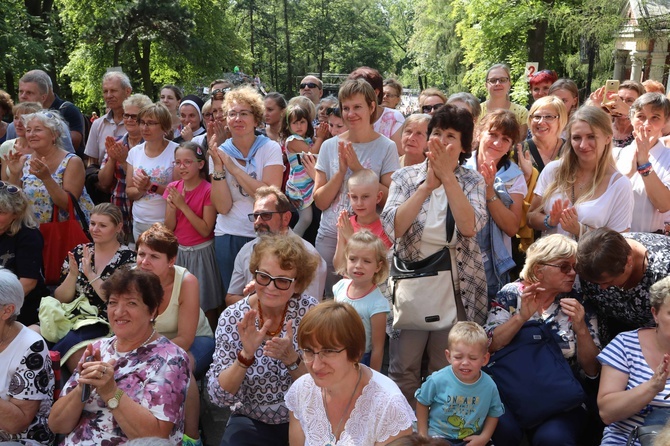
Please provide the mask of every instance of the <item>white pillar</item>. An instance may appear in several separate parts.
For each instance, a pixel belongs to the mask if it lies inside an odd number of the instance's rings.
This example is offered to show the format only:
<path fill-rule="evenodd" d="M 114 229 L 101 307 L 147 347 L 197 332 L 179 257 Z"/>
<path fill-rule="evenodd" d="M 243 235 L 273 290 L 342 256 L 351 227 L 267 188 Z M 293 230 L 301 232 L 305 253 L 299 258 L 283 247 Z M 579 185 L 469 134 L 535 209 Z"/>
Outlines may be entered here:
<path fill-rule="evenodd" d="M 644 56 L 647 54 L 636 51 L 631 51 L 630 55 L 631 65 L 631 71 L 630 80 L 633 80 L 639 82 L 641 81 L 641 77 L 644 60 Z"/>
<path fill-rule="evenodd" d="M 616 49 L 614 52 L 614 58 L 615 62 L 613 74 L 612 78 L 621 81 L 625 81 L 624 77 L 626 68 L 626 64 L 629 56 L 630 51 L 620 49 Z"/>
<path fill-rule="evenodd" d="M 668 42 L 667 38 L 656 38 L 654 45 L 654 50 L 651 54 L 651 65 L 649 74 L 649 78 L 658 81 L 662 81 L 664 73 L 665 61 L 668 54 Z"/>

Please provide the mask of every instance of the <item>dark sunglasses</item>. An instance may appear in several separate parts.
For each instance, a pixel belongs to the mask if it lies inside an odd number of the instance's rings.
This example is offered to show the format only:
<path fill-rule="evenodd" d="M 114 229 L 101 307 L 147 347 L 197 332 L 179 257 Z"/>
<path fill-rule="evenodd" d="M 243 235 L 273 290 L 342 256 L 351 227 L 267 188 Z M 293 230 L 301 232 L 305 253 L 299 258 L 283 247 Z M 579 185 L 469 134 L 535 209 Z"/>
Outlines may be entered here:
<path fill-rule="evenodd" d="M 210 92 L 210 95 L 216 95 L 221 94 L 225 95 L 229 90 L 230 92 L 230 88 L 226 88 L 222 89 L 216 89 Z"/>
<path fill-rule="evenodd" d="M 308 87 L 311 89 L 320 88 L 318 84 L 312 82 L 309 82 L 305 83 L 301 83 L 300 85 L 300 89 L 304 89 Z"/>
<path fill-rule="evenodd" d="M 283 214 L 284 212 L 277 211 L 274 211 L 270 212 L 264 212 L 252 213 L 248 214 L 248 218 L 250 222 L 255 222 L 259 217 L 264 221 L 268 221 L 272 219 L 274 213 L 275 214 Z"/>
<path fill-rule="evenodd" d="M 16 186 L 10 183 L 4 182 L 5 181 L 0 181 L 0 190 L 5 190 L 10 194 L 16 194 L 18 193 L 20 189 Z"/>
<path fill-rule="evenodd" d="M 129 119 L 135 121 L 139 120 L 138 119 L 138 114 L 132 114 L 124 113 L 123 116 L 124 119 Z"/>
<path fill-rule="evenodd" d="M 559 269 L 561 273 L 566 274 L 566 275 L 570 273 L 574 270 L 575 266 L 569 263 L 565 262 L 564 263 L 558 264 L 540 263 L 541 265 L 553 267 Z"/>
<path fill-rule="evenodd" d="M 329 116 L 333 114 L 337 115 L 335 116 L 340 116 L 340 111 L 339 107 L 334 107 L 330 108 L 326 108 L 326 115 Z"/>
<path fill-rule="evenodd" d="M 422 106 L 422 112 L 426 114 L 427 114 L 433 111 L 437 111 L 438 109 L 444 105 L 445 104 L 436 104 L 434 105 L 426 105 Z"/>

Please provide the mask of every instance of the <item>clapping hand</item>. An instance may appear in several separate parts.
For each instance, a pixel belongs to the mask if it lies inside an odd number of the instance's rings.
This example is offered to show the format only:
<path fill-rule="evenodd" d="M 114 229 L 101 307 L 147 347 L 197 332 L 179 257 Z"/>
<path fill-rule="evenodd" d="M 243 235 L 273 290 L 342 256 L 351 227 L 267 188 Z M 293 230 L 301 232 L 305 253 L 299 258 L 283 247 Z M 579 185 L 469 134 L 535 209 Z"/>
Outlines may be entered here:
<path fill-rule="evenodd" d="M 296 354 L 293 343 L 294 332 L 292 327 L 293 321 L 289 319 L 286 323 L 286 336 L 282 337 L 276 336 L 266 342 L 263 348 L 263 351 L 266 356 L 282 361 L 286 366 L 294 362 Z"/>
<path fill-rule="evenodd" d="M 342 210 L 339 215 L 336 226 L 338 231 L 338 237 L 342 238 L 346 243 L 354 232 L 354 230 L 350 220 L 348 212 L 346 210 Z"/>
<path fill-rule="evenodd" d="M 50 170 L 48 166 L 44 157 L 41 159 L 36 156 L 32 156 L 29 161 L 29 173 L 36 176 L 39 179 L 43 181 L 47 178 L 51 176 Z"/>
<path fill-rule="evenodd" d="M 519 312 L 520 316 L 524 322 L 529 320 L 538 310 L 540 307 L 540 301 L 538 301 L 537 296 L 538 292 L 544 291 L 539 282 L 538 282 L 525 286 L 520 297 L 521 300 Z"/>
<path fill-rule="evenodd" d="M 256 351 L 262 343 L 265 338 L 268 331 L 273 323 L 270 319 L 266 320 L 260 329 L 256 329 L 256 321 L 257 311 L 252 309 L 245 313 L 241 321 L 237 325 L 238 332 L 245 356 L 248 358 L 254 357 Z"/>
<path fill-rule="evenodd" d="M 168 186 L 168 194 L 167 201 L 170 206 L 176 209 L 183 210 L 186 205 L 185 198 L 185 192 L 183 191 L 180 193 L 178 189 L 174 186 Z"/>

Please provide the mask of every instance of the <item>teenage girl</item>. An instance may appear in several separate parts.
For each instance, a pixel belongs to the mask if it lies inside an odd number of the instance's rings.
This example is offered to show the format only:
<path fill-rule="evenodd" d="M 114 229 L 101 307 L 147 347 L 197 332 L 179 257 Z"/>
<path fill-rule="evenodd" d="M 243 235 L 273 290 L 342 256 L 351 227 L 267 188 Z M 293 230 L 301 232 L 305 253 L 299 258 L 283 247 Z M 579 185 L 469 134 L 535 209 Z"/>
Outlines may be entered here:
<path fill-rule="evenodd" d="M 203 149 L 197 144 L 192 142 L 184 142 L 175 149 L 174 169 L 181 179 L 169 184 L 164 193 L 164 197 L 167 201 L 165 224 L 177 237 L 179 245 L 176 264 L 184 267 L 197 277 L 200 285 L 200 305 L 213 328 L 217 325 L 217 308 L 223 305 L 223 289 L 215 257 L 213 229 L 216 219 L 216 211 L 210 199 L 211 184 L 205 180 L 208 167 Z"/>
<path fill-rule="evenodd" d="M 299 219 L 292 231 L 302 237 L 306 229 L 310 226 L 312 219 L 312 210 L 311 206 L 313 199 L 314 179 L 310 177 L 302 164 L 303 154 L 310 153 L 317 154 L 324 139 L 321 135 L 313 139 L 314 135 L 314 129 L 310 117 L 309 111 L 299 106 L 289 106 L 286 110 L 281 129 L 280 134 L 290 167 L 289 177 L 286 186 L 286 194 L 298 211 Z"/>
<path fill-rule="evenodd" d="M 387 249 L 381 239 L 368 230 L 364 229 L 352 234 L 345 248 L 346 266 L 346 271 L 339 271 L 345 278 L 336 283 L 333 287 L 334 297 L 336 301 L 352 305 L 361 317 L 366 333 L 366 350 L 360 362 L 375 370 L 381 371 L 384 349 L 386 322 L 387 316 L 390 311 L 389 303 L 379 289 L 378 284 L 383 283 L 388 276 L 389 268 L 387 257 Z"/>

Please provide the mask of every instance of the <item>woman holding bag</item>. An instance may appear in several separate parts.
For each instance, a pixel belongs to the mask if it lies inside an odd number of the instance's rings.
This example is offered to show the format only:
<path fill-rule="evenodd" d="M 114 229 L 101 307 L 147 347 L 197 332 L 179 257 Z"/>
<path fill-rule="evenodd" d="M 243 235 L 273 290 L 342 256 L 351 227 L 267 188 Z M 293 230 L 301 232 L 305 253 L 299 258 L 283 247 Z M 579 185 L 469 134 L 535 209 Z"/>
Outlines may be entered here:
<path fill-rule="evenodd" d="M 432 117 L 428 127 L 429 136 L 427 159 L 423 163 L 402 168 L 393 174 L 387 202 L 381 216 L 384 228 L 390 239 L 395 241 L 394 255 L 404 262 L 414 262 L 428 257 L 447 246 L 446 215 L 448 206 L 451 210 L 456 226 L 455 244 L 457 265 L 457 285 L 456 296 L 462 300 L 467 318 L 481 324 L 485 321 L 488 302 L 486 296 L 487 285 L 479 248 L 475 237 L 486 221 L 485 183 L 481 175 L 462 166 L 471 155 L 473 131 L 473 119 L 470 111 L 448 104 L 439 109 Z M 421 383 L 420 369 L 423 352 L 427 349 L 429 360 L 428 368 L 429 374 L 448 365 L 444 353 L 449 329 L 430 331 L 405 329 L 391 334 L 389 376 L 396 382 L 411 405 L 415 405 L 414 393 Z"/>

